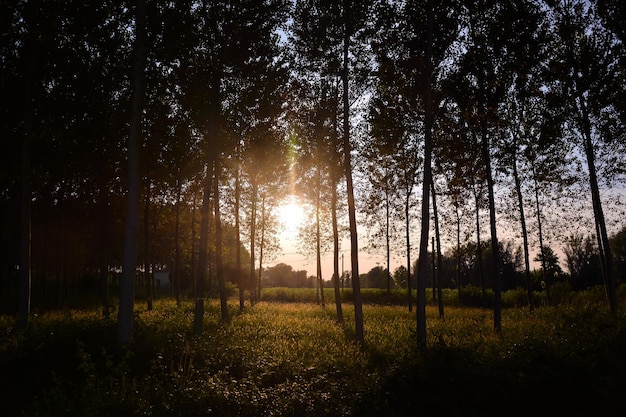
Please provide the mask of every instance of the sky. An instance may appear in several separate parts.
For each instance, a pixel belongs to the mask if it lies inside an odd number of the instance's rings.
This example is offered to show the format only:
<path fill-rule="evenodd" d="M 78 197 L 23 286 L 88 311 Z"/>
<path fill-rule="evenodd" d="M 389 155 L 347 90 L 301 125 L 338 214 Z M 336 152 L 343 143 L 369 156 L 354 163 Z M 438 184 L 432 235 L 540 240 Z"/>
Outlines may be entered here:
<path fill-rule="evenodd" d="M 279 237 L 281 249 L 274 259 L 268 262 L 266 267 L 274 266 L 278 263 L 284 263 L 292 266 L 294 270 L 306 270 L 308 275 L 316 275 L 316 259 L 315 255 L 308 256 L 299 252 L 298 247 L 298 227 L 306 222 L 306 211 L 293 199 L 288 201 L 278 209 L 278 217 L 281 224 L 281 231 Z M 384 254 L 371 254 L 363 249 L 367 243 L 364 231 L 360 226 L 359 241 L 359 274 L 366 273 L 378 265 L 386 267 L 386 260 Z M 350 241 L 348 237 L 340 242 L 340 271 L 351 271 L 350 250 Z M 333 255 L 332 250 L 322 255 L 322 278 L 329 281 L 332 277 L 333 271 Z M 401 264 L 403 260 L 394 259 L 392 254 L 391 270 L 392 272 Z M 343 254 L 343 269 L 341 263 Z"/>

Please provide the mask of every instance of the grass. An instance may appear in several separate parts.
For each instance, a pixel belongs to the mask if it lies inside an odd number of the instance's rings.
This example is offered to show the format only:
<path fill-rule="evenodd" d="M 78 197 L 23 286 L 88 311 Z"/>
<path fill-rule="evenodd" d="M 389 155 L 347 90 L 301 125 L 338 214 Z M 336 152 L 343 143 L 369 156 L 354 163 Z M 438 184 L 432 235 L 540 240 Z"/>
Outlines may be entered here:
<path fill-rule="evenodd" d="M 344 303 L 345 325 L 336 324 L 334 307 L 298 302 L 284 303 L 264 301 L 237 314 L 235 300 L 230 306 L 233 318 L 227 323 L 220 323 L 218 302 L 208 302 L 204 333 L 198 337 L 192 335 L 193 307 L 190 302 L 178 307 L 172 301 L 160 300 L 150 312 L 137 305 L 134 340 L 128 348 L 120 349 L 115 345 L 116 321 L 100 319 L 96 310 L 68 310 L 34 316 L 27 330 L 15 331 L 12 317 L 0 316 L 0 393 L 1 397 L 0 414 L 10 416 L 122 416 L 126 415 L 183 416 L 406 416 L 429 412 L 448 414 L 483 415 L 532 413 L 561 415 L 567 413 L 616 415 L 626 404 L 622 394 L 626 381 L 626 317 L 623 311 L 612 316 L 604 304 L 581 303 L 539 308 L 532 315 L 520 308 L 508 308 L 503 311 L 503 334 L 499 338 L 492 330 L 492 312 L 488 309 L 447 307 L 445 319 L 438 319 L 436 308 L 428 306 L 428 353 L 418 354 L 415 348 L 415 315 L 400 305 L 365 304 L 365 342 L 362 346 L 353 342 L 353 308 Z"/>

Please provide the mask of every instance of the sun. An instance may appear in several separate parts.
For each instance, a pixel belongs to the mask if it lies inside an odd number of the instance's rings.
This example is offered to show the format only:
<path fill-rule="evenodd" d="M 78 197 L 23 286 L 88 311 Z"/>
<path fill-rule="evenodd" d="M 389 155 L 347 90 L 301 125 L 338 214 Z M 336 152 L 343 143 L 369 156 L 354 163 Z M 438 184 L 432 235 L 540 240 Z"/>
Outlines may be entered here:
<path fill-rule="evenodd" d="M 298 202 L 296 196 L 290 196 L 285 202 L 285 203 L 278 208 L 278 218 L 284 233 L 291 235 L 297 234 L 299 227 L 303 224 L 305 217 L 304 209 Z"/>

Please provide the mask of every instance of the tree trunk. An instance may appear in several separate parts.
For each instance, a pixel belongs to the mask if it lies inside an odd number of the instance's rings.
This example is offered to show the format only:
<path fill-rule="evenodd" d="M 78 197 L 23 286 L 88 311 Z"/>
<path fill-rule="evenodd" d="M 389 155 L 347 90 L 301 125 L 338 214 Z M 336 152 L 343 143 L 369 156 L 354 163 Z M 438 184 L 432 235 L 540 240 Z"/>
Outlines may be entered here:
<path fill-rule="evenodd" d="M 221 175 L 221 165 L 219 156 L 215 158 L 214 165 L 214 189 L 213 196 L 214 200 L 215 242 L 216 253 L 215 257 L 216 263 L 216 271 L 220 301 L 221 315 L 222 321 L 228 321 L 229 317 L 225 280 L 223 270 L 223 237 L 221 219 L 219 186 Z"/>
<path fill-rule="evenodd" d="M 390 296 L 391 286 L 390 263 L 390 201 L 389 192 L 390 194 L 388 179 L 388 171 L 386 168 L 385 183 L 385 199 L 386 221 L 386 231 L 385 235 L 386 239 L 386 260 L 387 270 L 386 279 L 387 295 Z"/>
<path fill-rule="evenodd" d="M 128 199 L 124 246 L 120 287 L 120 295 L 118 319 L 118 342 L 122 345 L 128 344 L 132 337 L 134 298 L 134 290 L 137 256 L 137 239 L 139 227 L 139 158 L 138 154 L 143 108 L 143 103 L 145 83 L 144 76 L 146 57 L 146 0 L 136 0 L 135 23 L 136 28 L 134 69 L 133 78 L 133 93 L 127 150 L 128 158 Z"/>
<path fill-rule="evenodd" d="M 436 255 L 435 248 L 435 238 L 433 235 L 431 238 L 431 264 L 432 286 L 432 304 L 434 305 L 437 300 L 437 291 L 436 293 L 437 285 L 437 273 L 436 262 L 435 253 Z"/>
<path fill-rule="evenodd" d="M 203 330 L 204 300 L 204 286 L 208 265 L 208 240 L 210 216 L 210 205 L 212 178 L 211 171 L 207 165 L 205 171 L 205 175 L 203 191 L 203 197 L 201 207 L 200 235 L 198 261 L 196 276 L 195 294 L 194 295 L 195 300 L 194 323 L 194 335 L 200 335 Z"/>
<path fill-rule="evenodd" d="M 17 325 L 18 328 L 22 329 L 26 327 L 28 322 L 28 317 L 30 313 L 31 291 L 31 171 L 30 141 L 31 129 L 32 99 L 27 92 L 26 100 L 26 130 L 24 133 L 21 150 L 21 187 L 20 210 L 20 257 L 19 268 L 20 284 L 19 311 Z M 27 86 L 27 91 L 31 88 Z"/>
<path fill-rule="evenodd" d="M 551 283 L 547 275 L 546 269 L 546 262 L 544 246 L 543 241 L 543 233 L 541 217 L 541 212 L 539 198 L 539 187 L 535 170 L 534 161 L 530 160 L 533 173 L 535 202 L 536 206 L 538 227 L 538 234 L 541 258 L 542 276 L 545 287 L 548 305 L 551 303 L 551 296 L 550 291 Z"/>
<path fill-rule="evenodd" d="M 175 234 L 174 238 L 175 242 L 173 267 L 171 273 L 173 288 L 177 306 L 181 306 L 181 288 L 180 257 L 180 215 L 181 193 L 182 185 L 180 177 L 180 171 L 178 174 L 176 181 L 176 193 L 175 216 Z"/>
<path fill-rule="evenodd" d="M 444 308 L 442 294 L 442 262 L 441 245 L 439 224 L 438 217 L 438 213 L 436 201 L 436 194 L 434 186 L 434 181 L 431 181 L 431 187 L 433 207 L 434 223 L 435 229 L 436 251 L 437 256 L 436 261 L 437 265 L 436 269 L 437 273 L 437 294 L 439 318 L 444 318 Z M 435 252 L 433 250 L 433 257 L 435 256 Z"/>
<path fill-rule="evenodd" d="M 330 171 L 331 191 L 331 218 L 333 233 L 333 281 L 337 321 L 339 324 L 343 325 L 344 321 L 340 288 L 340 276 L 343 277 L 343 256 L 342 259 L 342 265 L 341 276 L 339 272 L 339 253 L 340 249 L 339 238 L 339 232 L 337 214 L 337 189 L 341 176 L 341 166 L 334 158 L 332 168 Z M 339 140 L 338 135 L 338 105 L 333 105 L 332 130 L 332 141 L 334 149 L 338 149 Z M 337 97 L 336 92 L 333 97 Z"/>
<path fill-rule="evenodd" d="M 617 300 L 615 283 L 613 279 L 613 263 L 611 250 L 600 196 L 595 163 L 595 158 L 591 133 L 591 123 L 589 119 L 589 114 L 583 97 L 579 94 L 578 101 L 579 111 L 583 129 L 584 137 L 584 149 L 588 167 L 593 209 L 597 232 L 597 237 L 599 249 L 603 266 L 603 276 L 605 284 L 611 312 L 615 314 L 617 310 Z"/>
<path fill-rule="evenodd" d="M 318 298 L 317 302 L 322 304 L 322 307 L 325 307 L 325 303 L 323 283 L 322 275 L 321 258 L 321 242 L 320 219 L 321 190 L 321 170 L 318 164 L 317 175 L 317 187 L 316 210 L 316 262 L 317 270 L 316 272 L 318 292 Z"/>
<path fill-rule="evenodd" d="M 256 207 L 257 201 L 258 185 L 256 179 L 252 179 L 251 205 L 250 224 L 250 284 L 252 289 L 251 292 L 251 301 L 257 299 L 255 292 L 256 285 L 255 284 L 255 252 L 256 230 Z"/>
<path fill-rule="evenodd" d="M 432 137 L 432 128 L 433 120 L 431 87 L 433 22 L 434 18 L 433 3 L 429 0 L 427 3 L 428 12 L 427 20 L 426 67 L 425 94 L 424 99 L 425 109 L 424 132 L 424 167 L 422 189 L 421 226 L 420 245 L 418 262 L 417 281 L 417 339 L 418 349 L 423 352 L 427 350 L 426 339 L 426 297 L 425 293 L 426 285 L 429 231 L 429 209 L 430 197 L 429 193 L 432 180 L 432 170 L 431 166 L 433 142 Z"/>
<path fill-rule="evenodd" d="M 197 201 L 197 192 L 194 191 L 193 195 L 191 219 L 191 261 L 190 259 L 191 266 L 192 282 L 192 286 L 194 293 L 194 299 L 196 293 L 195 293 L 197 286 L 197 280 L 198 264 L 196 256 L 196 240 L 197 242 L 196 233 L 196 223 Z"/>
<path fill-rule="evenodd" d="M 333 182 L 331 192 L 331 211 L 333 234 L 333 279 L 334 293 L 337 317 L 337 322 L 343 325 L 344 321 L 339 283 L 339 237 L 337 217 L 337 182 L 333 177 Z"/>
<path fill-rule="evenodd" d="M 150 218 L 151 180 L 148 178 L 146 182 L 146 188 L 144 206 L 144 217 L 143 221 L 144 225 L 144 273 L 147 308 L 147 312 L 153 310 L 152 289 L 152 285 L 153 281 L 152 277 L 150 261 L 150 233 L 149 222 Z"/>
<path fill-rule="evenodd" d="M 492 262 L 494 286 L 494 330 L 496 334 L 501 335 L 501 282 L 500 263 L 499 248 L 497 236 L 496 221 L 494 186 L 491 164 L 491 159 L 489 147 L 489 139 L 487 134 L 483 129 L 482 136 L 482 155 L 485 162 L 488 194 L 488 200 L 490 219 L 491 245 L 492 253 Z"/>
<path fill-rule="evenodd" d="M 407 189 L 407 193 L 405 203 L 405 213 L 406 235 L 406 250 L 407 272 L 407 284 L 408 304 L 408 308 L 409 312 L 412 312 L 412 295 L 411 272 L 411 256 L 410 233 L 410 195 L 412 187 L 409 188 L 411 189 Z"/>
<path fill-rule="evenodd" d="M 236 266 L 239 298 L 239 309 L 241 313 L 244 309 L 244 279 L 241 262 L 241 253 L 240 220 L 240 201 L 241 193 L 240 168 L 238 164 L 235 169 L 235 199 L 234 203 L 235 221 L 236 248 L 235 252 L 236 258 L 235 262 Z"/>
<path fill-rule="evenodd" d="M 259 267 L 257 281 L 257 301 L 261 301 L 262 282 L 263 262 L 264 242 L 266 222 L 265 213 L 265 195 L 263 194 L 261 198 L 261 216 L 260 231 L 261 233 L 259 245 Z"/>
<path fill-rule="evenodd" d="M 33 132 L 33 123 L 35 114 L 34 101 L 35 70 L 37 65 L 37 57 L 34 50 L 34 41 L 29 41 L 24 47 L 25 52 L 26 68 L 23 102 L 24 106 L 24 128 L 21 147 L 20 182 L 20 209 L 19 232 L 19 296 L 17 326 L 21 330 L 27 326 L 31 308 L 31 271 L 32 267 L 31 258 L 31 207 L 32 201 L 31 178 L 31 143 Z M 34 25 L 29 25 L 30 31 Z"/>
<path fill-rule="evenodd" d="M 529 250 L 527 229 L 526 225 L 522 192 L 521 187 L 521 180 L 518 172 L 516 158 L 517 156 L 514 150 L 513 157 L 513 161 L 512 166 L 515 185 L 520 215 L 520 223 L 522 231 L 524 256 L 525 268 L 525 274 L 527 289 L 527 299 L 530 313 L 533 313 L 534 309 L 532 295 L 531 276 L 530 269 Z"/>
<path fill-rule="evenodd" d="M 474 193 L 476 209 L 475 213 L 476 215 L 476 229 L 477 239 L 476 258 L 479 280 L 481 287 L 482 303 L 483 307 L 487 307 L 486 293 L 486 289 L 482 256 L 481 226 L 480 225 L 480 208 L 479 193 L 474 189 Z"/>
<path fill-rule="evenodd" d="M 108 278 L 108 267 L 109 233 L 108 231 L 111 226 L 108 205 L 106 181 L 104 178 L 99 186 L 99 195 L 98 200 L 100 216 L 99 229 L 99 273 L 101 304 L 101 310 L 103 318 L 110 319 L 110 304 Z"/>
<path fill-rule="evenodd" d="M 353 299 L 355 311 L 355 339 L 362 344 L 364 340 L 364 329 L 363 322 L 362 301 L 360 287 L 358 261 L 358 245 L 357 232 L 356 213 L 352 175 L 351 149 L 350 138 L 350 124 L 349 117 L 350 113 L 349 92 L 349 87 L 348 83 L 349 79 L 349 48 L 351 33 L 351 0 L 343 0 L 344 25 L 343 60 L 342 80 L 343 88 L 343 94 L 342 94 L 344 114 L 343 115 L 343 139 L 344 163 L 348 201 L 348 206 L 349 222 L 351 242 L 351 271 L 353 294 Z"/>
<path fill-rule="evenodd" d="M 460 236 L 461 224 L 459 212 L 459 208 L 458 204 L 455 204 L 455 211 L 457 227 L 457 231 L 456 236 L 457 240 L 456 255 L 456 274 L 457 288 L 458 302 L 460 307 L 462 305 L 461 294 L 461 285 L 460 281 L 461 277 L 461 241 Z"/>

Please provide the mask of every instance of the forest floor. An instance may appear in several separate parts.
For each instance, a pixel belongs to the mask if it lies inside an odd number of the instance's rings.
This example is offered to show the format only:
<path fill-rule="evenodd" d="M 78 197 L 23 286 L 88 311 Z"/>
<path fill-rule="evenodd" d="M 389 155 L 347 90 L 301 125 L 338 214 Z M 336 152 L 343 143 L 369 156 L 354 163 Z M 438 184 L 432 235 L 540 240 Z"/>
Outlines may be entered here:
<path fill-rule="evenodd" d="M 365 341 L 361 346 L 353 341 L 354 324 L 352 304 L 344 303 L 345 325 L 337 325 L 335 305 L 262 302 L 239 313 L 234 299 L 230 305 L 231 319 L 226 323 L 220 322 L 219 303 L 208 300 L 203 335 L 193 336 L 193 306 L 190 301 L 178 306 L 172 300 L 159 300 L 152 312 L 137 304 L 133 342 L 123 349 L 116 346 L 116 321 L 102 319 L 96 310 L 68 310 L 32 316 L 27 330 L 15 330 L 13 317 L 0 316 L 0 415 L 9 416 L 407 416 L 431 413 L 468 416 L 537 414 L 542 415 L 620 415 L 626 407 L 626 312 L 622 309 L 613 316 L 603 304 L 566 305 L 537 308 L 533 314 L 515 307 L 503 310 L 502 336 L 493 333 L 493 312 L 487 309 L 447 307 L 441 320 L 435 307 L 427 307 L 428 349 L 424 354 L 416 352 L 415 313 L 402 306 L 364 305 Z"/>

